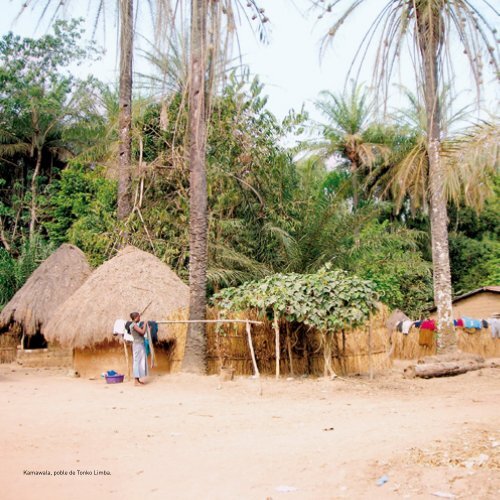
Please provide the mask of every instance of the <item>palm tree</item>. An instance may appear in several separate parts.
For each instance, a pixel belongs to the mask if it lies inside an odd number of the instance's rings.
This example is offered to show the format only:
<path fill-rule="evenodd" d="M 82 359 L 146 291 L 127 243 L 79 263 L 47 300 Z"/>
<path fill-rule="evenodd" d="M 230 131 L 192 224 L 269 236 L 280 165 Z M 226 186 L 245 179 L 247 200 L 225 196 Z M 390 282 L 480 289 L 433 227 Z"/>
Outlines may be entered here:
<path fill-rule="evenodd" d="M 396 211 L 400 210 L 404 202 L 408 201 L 412 212 L 420 209 L 425 213 L 429 213 L 429 159 L 426 146 L 427 139 L 425 113 L 422 105 L 414 95 L 407 91 L 411 108 L 395 116 L 396 124 L 392 129 L 388 129 L 392 136 L 392 158 L 387 164 L 374 169 L 368 179 L 372 191 L 394 200 Z M 473 126 L 468 126 L 468 132 L 444 133 L 441 143 L 441 158 L 444 170 L 444 186 L 447 202 L 470 207 L 477 211 L 482 209 L 486 200 L 492 195 L 492 182 L 495 171 L 498 167 L 498 144 L 500 129 L 494 120 L 490 122 L 482 122 Z M 463 109 L 451 116 L 447 116 L 444 126 L 448 129 L 455 123 L 464 118 Z M 440 99 L 443 114 L 451 108 L 448 96 L 444 96 Z"/>
<path fill-rule="evenodd" d="M 182 371 L 205 373 L 206 349 L 205 325 L 198 321 L 206 319 L 206 296 L 208 253 L 208 214 L 206 164 L 206 142 L 211 96 L 214 90 L 215 74 L 215 62 L 219 60 L 219 49 L 223 46 L 228 47 L 235 28 L 235 12 L 233 7 L 240 8 L 240 0 L 226 0 L 219 2 L 215 0 L 190 0 L 190 28 L 188 94 L 188 151 L 190 174 L 190 251 L 189 264 L 190 306 L 189 319 L 194 322 L 189 325 Z M 263 9 L 258 7 L 256 0 L 248 0 L 247 5 L 254 13 L 252 18 L 259 20 L 261 26 L 267 22 Z M 227 39 L 224 45 L 221 41 L 224 29 Z M 226 25 L 221 22 L 225 15 Z M 229 50 L 224 48 L 224 52 L 228 55 Z"/>
<path fill-rule="evenodd" d="M 134 37 L 133 18 L 133 10 L 134 4 L 133 0 L 120 0 L 120 54 L 119 97 L 119 140 L 118 163 L 119 168 L 117 206 L 117 216 L 119 220 L 123 220 L 127 218 L 131 211 L 131 195 L 130 191 L 131 181 L 131 127 L 132 105 L 132 92 L 133 78 L 132 74 L 133 58 L 133 41 Z"/>
<path fill-rule="evenodd" d="M 343 160 L 348 163 L 352 186 L 353 206 L 356 210 L 359 205 L 359 176 L 363 168 L 372 168 L 376 162 L 387 156 L 389 149 L 383 142 L 382 138 L 372 133 L 375 128 L 371 122 L 372 117 L 371 106 L 367 101 L 367 93 L 353 83 L 350 94 L 336 95 L 328 91 L 320 92 L 321 99 L 316 102 L 317 107 L 327 119 L 328 123 L 322 126 L 325 141 L 315 145 L 323 150 L 323 156 L 330 156 L 334 154 L 339 154 Z"/>
<path fill-rule="evenodd" d="M 188 95 L 188 100 L 190 191 L 190 255 L 189 262 L 190 308 L 189 319 L 196 321 L 206 319 L 206 288 L 208 253 L 207 242 L 208 220 L 207 186 L 205 160 L 206 150 L 206 107 L 205 84 L 206 64 L 208 0 L 191 0 L 191 29 Z M 191 323 L 188 333 L 183 364 L 183 371 L 205 372 L 205 361 L 206 341 L 204 323 Z"/>
<path fill-rule="evenodd" d="M 358 52 L 362 60 L 378 31 L 380 38 L 375 63 L 378 68 L 376 87 L 387 91 L 396 60 L 400 55 L 407 37 L 412 38 L 412 55 L 415 66 L 417 81 L 425 105 L 427 135 L 426 146 L 429 162 L 429 193 L 434 287 L 434 299 L 437 309 L 438 344 L 440 351 L 456 350 L 456 336 L 453 325 L 451 298 L 451 278 L 448 245 L 447 210 L 444 167 L 441 157 L 442 114 L 438 97 L 448 71 L 453 65 L 449 43 L 453 32 L 457 33 L 474 76 L 478 89 L 483 81 L 484 49 L 488 55 L 488 60 L 498 78 L 498 45 L 496 39 L 496 30 L 479 8 L 480 4 L 498 14 L 487 0 L 387 0 L 366 35 Z M 352 0 L 330 29 L 328 35 L 333 38 L 343 23 L 365 0 Z M 344 1 L 338 0 L 327 6 L 316 0 L 313 3 L 327 13 Z"/>

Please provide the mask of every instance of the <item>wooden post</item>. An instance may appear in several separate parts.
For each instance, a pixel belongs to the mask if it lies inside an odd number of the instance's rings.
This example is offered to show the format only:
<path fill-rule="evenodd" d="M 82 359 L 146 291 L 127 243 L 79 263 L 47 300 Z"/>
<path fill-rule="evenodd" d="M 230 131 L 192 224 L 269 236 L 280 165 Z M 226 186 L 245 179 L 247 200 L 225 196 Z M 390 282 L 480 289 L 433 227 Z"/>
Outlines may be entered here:
<path fill-rule="evenodd" d="M 323 337 L 323 347 L 324 367 L 323 374 L 325 378 L 331 375 L 330 366 L 331 368 L 331 346 L 329 342 L 328 335 L 328 333 L 322 333 Z"/>
<path fill-rule="evenodd" d="M 124 349 L 126 362 L 127 368 L 127 380 L 130 380 L 130 366 L 129 359 L 128 350 L 125 339 L 123 338 L 122 337 Z"/>
<path fill-rule="evenodd" d="M 279 379 L 280 373 L 280 340 L 279 323 L 279 319 L 275 310 L 274 315 L 273 323 L 275 334 L 275 344 L 276 366 L 276 379 Z"/>
<path fill-rule="evenodd" d="M 372 342 L 371 344 L 372 338 L 372 315 L 370 312 L 369 319 L 368 340 L 368 345 L 369 365 L 369 372 L 370 380 L 373 380 L 373 375 L 372 354 Z"/>
<path fill-rule="evenodd" d="M 216 352 L 218 360 L 219 366 L 218 364 L 219 372 L 220 374 L 223 367 L 223 364 L 220 345 L 219 323 L 216 324 L 215 335 L 215 342 Z"/>
<path fill-rule="evenodd" d="M 288 330 L 287 332 L 287 348 L 289 360 L 290 371 L 290 375 L 293 376 L 294 374 L 293 365 L 293 361 L 291 343 L 290 336 Z"/>
<path fill-rule="evenodd" d="M 247 320 L 246 325 L 246 329 L 247 337 L 251 355 L 254 372 L 255 377 L 259 378 L 260 376 L 259 370 L 257 364 L 255 356 L 255 354 L 251 337 L 251 329 L 250 324 Z"/>

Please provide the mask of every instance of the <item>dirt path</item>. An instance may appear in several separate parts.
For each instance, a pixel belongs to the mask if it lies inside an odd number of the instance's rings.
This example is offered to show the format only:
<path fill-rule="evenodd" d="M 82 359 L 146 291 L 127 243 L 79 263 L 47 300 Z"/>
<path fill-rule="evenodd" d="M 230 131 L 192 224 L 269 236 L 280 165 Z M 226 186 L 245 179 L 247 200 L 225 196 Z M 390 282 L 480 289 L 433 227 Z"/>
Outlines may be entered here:
<path fill-rule="evenodd" d="M 455 498 L 494 499 L 500 495 L 500 370 L 490 369 L 445 379 L 403 381 L 398 371 L 376 380 L 333 381 L 308 379 L 282 380 L 262 379 L 262 396 L 259 381 L 247 378 L 221 383 L 218 378 L 175 375 L 154 378 L 146 387 L 135 387 L 130 383 L 107 385 L 101 380 L 72 379 L 60 372 L 24 369 L 15 365 L 0 365 L 0 471 L 1 497 L 5 499 L 130 499 L 134 498 L 183 499 L 348 499 L 437 498 L 433 493 Z M 388 482 L 378 487 L 376 483 L 384 475 Z M 32 475 L 46 470 L 51 475 Z"/>

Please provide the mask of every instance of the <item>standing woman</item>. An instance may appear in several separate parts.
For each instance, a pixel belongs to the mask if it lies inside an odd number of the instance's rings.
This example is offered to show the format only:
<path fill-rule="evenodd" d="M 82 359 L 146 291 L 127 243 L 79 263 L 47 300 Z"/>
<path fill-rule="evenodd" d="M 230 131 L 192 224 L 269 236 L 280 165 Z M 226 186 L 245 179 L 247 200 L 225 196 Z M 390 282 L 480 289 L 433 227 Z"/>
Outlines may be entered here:
<path fill-rule="evenodd" d="M 146 351 L 144 343 L 144 338 L 147 326 L 147 322 L 144 322 L 144 326 L 141 328 L 138 323 L 140 322 L 140 313 L 136 312 L 132 312 L 130 315 L 132 322 L 129 327 L 129 331 L 133 338 L 133 372 L 135 379 L 135 385 L 142 385 L 145 383 L 140 380 L 140 377 L 144 377 L 148 375 L 147 364 L 147 360 Z"/>

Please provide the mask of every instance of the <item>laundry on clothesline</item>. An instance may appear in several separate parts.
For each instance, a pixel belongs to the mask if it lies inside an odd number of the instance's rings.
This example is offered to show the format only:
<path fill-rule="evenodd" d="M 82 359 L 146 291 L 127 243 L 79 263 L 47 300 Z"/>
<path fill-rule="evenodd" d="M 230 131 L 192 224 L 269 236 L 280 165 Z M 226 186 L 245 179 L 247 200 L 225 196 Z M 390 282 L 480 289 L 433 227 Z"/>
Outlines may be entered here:
<path fill-rule="evenodd" d="M 113 329 L 113 335 L 122 335 L 125 341 L 132 342 L 133 338 L 129 331 L 130 325 L 132 322 L 121 319 L 117 319 L 114 324 Z M 158 343 L 158 323 L 155 321 L 149 320 L 148 323 L 149 330 L 151 334 L 151 338 L 153 343 Z M 144 323 L 140 321 L 139 326 L 142 327 Z"/>
<path fill-rule="evenodd" d="M 462 328 L 471 334 L 483 329 L 491 328 L 492 336 L 494 338 L 500 338 L 500 318 L 495 318 L 479 319 L 467 317 L 464 317 L 453 320 L 454 327 Z M 396 330 L 406 335 L 408 335 L 412 327 L 413 327 L 423 330 L 433 331 L 437 330 L 437 323 L 435 319 L 426 319 L 417 321 L 409 320 L 399 321 L 396 325 Z"/>
<path fill-rule="evenodd" d="M 483 325 L 481 320 L 467 317 L 462 317 L 463 323 L 464 328 L 471 329 L 482 329 Z"/>
<path fill-rule="evenodd" d="M 423 329 L 432 331 L 436 330 L 436 324 L 435 320 L 431 319 L 423 320 L 420 326 L 420 329 Z"/>
<path fill-rule="evenodd" d="M 488 321 L 492 336 L 494 338 L 500 339 L 500 318 L 488 318 L 487 321 Z"/>
<path fill-rule="evenodd" d="M 122 319 L 117 319 L 114 324 L 113 329 L 113 334 L 123 335 L 127 332 L 126 325 L 126 321 Z"/>

